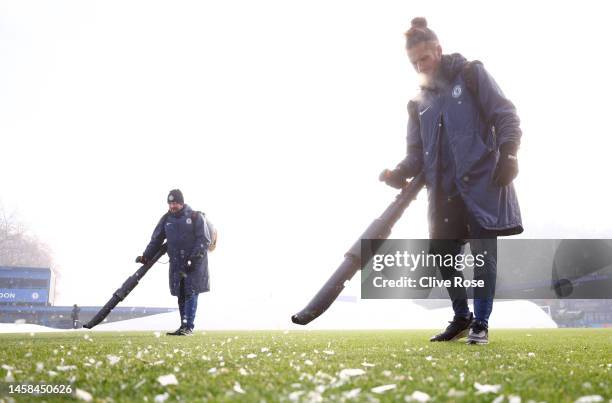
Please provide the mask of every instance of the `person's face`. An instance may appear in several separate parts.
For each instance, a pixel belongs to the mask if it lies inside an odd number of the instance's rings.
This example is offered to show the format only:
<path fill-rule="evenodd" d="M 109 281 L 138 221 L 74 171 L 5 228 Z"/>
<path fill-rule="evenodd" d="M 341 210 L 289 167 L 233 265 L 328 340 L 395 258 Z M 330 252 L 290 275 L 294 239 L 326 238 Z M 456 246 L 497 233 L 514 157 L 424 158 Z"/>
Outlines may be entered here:
<path fill-rule="evenodd" d="M 167 204 L 169 205 L 169 210 L 171 213 L 175 213 L 179 211 L 183 208 L 183 204 L 182 204 L 175 202 L 171 202 Z"/>
<path fill-rule="evenodd" d="M 418 73 L 424 75 L 427 79 L 431 79 L 437 71 L 440 64 L 442 53 L 441 47 L 438 43 L 432 42 L 421 42 L 407 50 L 408 56 L 412 65 Z"/>

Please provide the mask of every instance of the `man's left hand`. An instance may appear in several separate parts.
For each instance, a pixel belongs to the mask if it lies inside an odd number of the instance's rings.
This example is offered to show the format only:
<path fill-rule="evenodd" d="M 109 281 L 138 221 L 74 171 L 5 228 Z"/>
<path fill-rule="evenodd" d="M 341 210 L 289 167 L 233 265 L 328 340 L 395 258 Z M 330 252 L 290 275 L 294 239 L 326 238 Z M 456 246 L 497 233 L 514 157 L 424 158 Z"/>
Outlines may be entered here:
<path fill-rule="evenodd" d="M 507 186 L 515 179 L 519 172 L 517 155 L 517 146 L 513 143 L 504 143 L 500 148 L 500 157 L 497 163 L 493 176 L 493 180 L 495 184 L 501 187 Z"/>

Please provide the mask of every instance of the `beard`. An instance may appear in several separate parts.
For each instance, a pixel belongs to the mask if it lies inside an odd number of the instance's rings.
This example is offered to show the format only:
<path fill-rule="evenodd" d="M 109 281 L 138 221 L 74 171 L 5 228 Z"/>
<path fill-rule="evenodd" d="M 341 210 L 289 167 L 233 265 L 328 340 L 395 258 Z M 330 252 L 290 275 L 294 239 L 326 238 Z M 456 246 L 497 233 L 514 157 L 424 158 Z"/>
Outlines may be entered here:
<path fill-rule="evenodd" d="M 443 75 L 439 67 L 434 73 L 430 74 L 425 74 L 421 73 L 418 75 L 419 85 L 421 88 L 434 90 L 435 89 L 440 89 L 444 88 L 448 86 L 448 82 Z"/>

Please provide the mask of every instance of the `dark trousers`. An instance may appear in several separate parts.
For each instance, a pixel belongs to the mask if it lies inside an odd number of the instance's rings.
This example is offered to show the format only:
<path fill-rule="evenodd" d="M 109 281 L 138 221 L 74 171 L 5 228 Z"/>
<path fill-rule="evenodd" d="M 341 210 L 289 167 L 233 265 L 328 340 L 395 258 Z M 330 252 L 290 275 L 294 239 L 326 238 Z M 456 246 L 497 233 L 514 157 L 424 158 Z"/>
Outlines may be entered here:
<path fill-rule="evenodd" d="M 194 329 L 194 322 L 196 314 L 197 309 L 198 295 L 197 293 L 189 294 L 185 294 L 184 285 L 181 280 L 180 290 L 178 298 L 178 302 L 180 315 L 181 319 L 181 326 L 190 329 Z"/>
<path fill-rule="evenodd" d="M 483 262 L 482 267 L 474 267 L 474 281 L 483 280 L 484 287 L 474 287 L 474 315 L 476 320 L 487 326 L 490 315 L 492 311 L 496 283 L 497 269 L 497 232 L 482 228 L 475 218 L 468 212 L 461 198 L 457 197 L 445 200 L 446 208 L 441 209 L 443 215 L 435 224 L 429 253 L 452 255 L 455 262 L 455 257 L 463 253 L 465 245 L 469 243 L 472 256 L 481 256 Z M 455 316 L 460 317 L 469 317 L 470 313 L 468 305 L 466 289 L 462 286 L 458 287 L 453 286 L 447 288 L 452 304 Z M 443 279 L 450 280 L 455 285 L 455 278 L 464 279 L 463 272 L 454 268 L 444 268 L 438 267 Z"/>

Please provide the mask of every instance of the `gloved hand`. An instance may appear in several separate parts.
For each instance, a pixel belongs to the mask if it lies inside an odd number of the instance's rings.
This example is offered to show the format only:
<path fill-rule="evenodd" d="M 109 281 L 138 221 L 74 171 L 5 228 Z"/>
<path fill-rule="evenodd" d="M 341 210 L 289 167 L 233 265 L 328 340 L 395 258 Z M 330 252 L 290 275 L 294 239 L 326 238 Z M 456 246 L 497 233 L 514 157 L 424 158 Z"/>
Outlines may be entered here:
<path fill-rule="evenodd" d="M 148 259 L 144 256 L 138 256 L 135 260 L 136 263 L 146 264 L 148 261 Z"/>
<path fill-rule="evenodd" d="M 389 186 L 393 187 L 397 189 L 402 189 L 406 184 L 407 175 L 399 168 L 395 168 L 394 170 L 384 169 L 379 176 L 379 180 L 385 182 Z"/>
<path fill-rule="evenodd" d="M 497 163 L 493 176 L 493 180 L 495 184 L 501 187 L 509 185 L 518 174 L 519 169 L 517 155 L 518 144 L 511 142 L 506 142 L 500 146 L 500 157 Z"/>

